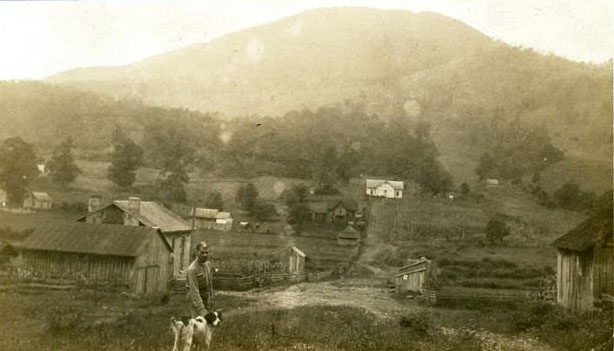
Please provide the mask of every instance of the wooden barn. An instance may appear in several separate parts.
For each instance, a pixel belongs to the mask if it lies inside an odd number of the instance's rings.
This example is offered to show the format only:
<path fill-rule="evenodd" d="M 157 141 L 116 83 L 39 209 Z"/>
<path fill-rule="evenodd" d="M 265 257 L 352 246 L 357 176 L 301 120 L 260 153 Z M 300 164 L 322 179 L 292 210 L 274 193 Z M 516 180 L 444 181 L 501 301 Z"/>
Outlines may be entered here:
<path fill-rule="evenodd" d="M 359 244 L 360 240 L 360 233 L 349 224 L 344 230 L 340 231 L 337 235 L 337 244 L 341 246 L 355 246 Z"/>
<path fill-rule="evenodd" d="M 352 199 L 336 199 L 328 201 L 312 202 L 308 203 L 312 221 L 316 223 L 327 223 L 346 224 L 355 220 L 357 215 L 359 212 L 359 207 L 358 202 Z"/>
<path fill-rule="evenodd" d="M 424 289 L 427 282 L 432 276 L 434 272 L 432 266 L 432 262 L 424 257 L 422 257 L 415 262 L 400 268 L 395 276 L 395 286 L 398 293 L 406 293 L 410 292 L 415 293 L 420 293 Z"/>
<path fill-rule="evenodd" d="M 557 268 L 557 303 L 573 311 L 588 311 L 600 306 L 603 298 L 614 296 L 614 251 L 612 214 L 610 210 L 590 218 L 555 241 L 555 245 L 558 251 Z"/>
<path fill-rule="evenodd" d="M 52 200 L 48 193 L 44 192 L 33 192 L 28 192 L 24 198 L 23 205 L 24 208 L 41 209 L 51 209 L 52 205 Z"/>
<path fill-rule="evenodd" d="M 159 228 L 171 245 L 173 253 L 173 276 L 177 279 L 185 279 L 185 271 L 189 265 L 190 256 L 191 238 L 192 226 L 178 215 L 160 204 L 152 201 L 142 201 L 136 197 L 131 197 L 127 200 L 116 200 L 111 203 L 103 206 L 88 206 L 95 209 L 76 221 L 97 224 L 114 224 L 128 226 L 143 226 L 153 228 Z"/>
<path fill-rule="evenodd" d="M 232 229 L 233 219 L 230 212 L 224 212 L 217 209 L 198 208 L 194 208 L 192 214 L 192 219 L 194 224 L 194 228 L 203 229 L 209 229 L 225 231 L 229 231 Z"/>
<path fill-rule="evenodd" d="M 23 241 L 16 246 L 19 256 L 17 261 L 21 268 L 36 272 L 39 277 L 68 279 L 87 284 L 102 285 L 112 287 L 128 288 L 133 293 L 143 294 L 167 291 L 172 267 L 172 249 L 160 230 L 155 228 L 69 222 L 39 226 Z"/>

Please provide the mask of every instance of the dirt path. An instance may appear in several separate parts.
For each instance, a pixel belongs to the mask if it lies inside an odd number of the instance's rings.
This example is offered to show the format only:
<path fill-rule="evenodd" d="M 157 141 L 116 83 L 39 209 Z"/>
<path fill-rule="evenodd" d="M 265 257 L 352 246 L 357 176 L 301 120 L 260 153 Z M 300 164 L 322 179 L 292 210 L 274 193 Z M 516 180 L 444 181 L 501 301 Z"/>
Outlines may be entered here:
<path fill-rule="evenodd" d="M 235 315 L 270 309 L 287 309 L 304 306 L 313 305 L 344 306 L 361 308 L 381 318 L 397 318 L 411 311 L 416 311 L 428 309 L 428 307 L 403 303 L 397 300 L 385 289 L 380 281 L 375 282 L 371 279 L 350 279 L 340 281 L 308 283 L 302 283 L 286 287 L 254 291 L 241 292 L 221 291 L 217 294 L 240 297 L 256 300 L 252 305 L 236 310 L 225 312 L 225 315 Z M 538 340 L 529 338 L 525 336 L 513 336 L 493 333 L 486 330 L 440 328 L 441 333 L 450 337 L 460 337 L 472 335 L 479 339 L 481 350 L 486 351 L 552 351 L 552 348 Z"/>
<path fill-rule="evenodd" d="M 343 281 L 310 283 L 301 283 L 281 289 L 272 289 L 255 292 L 219 292 L 219 294 L 248 298 L 258 300 L 255 304 L 246 309 L 251 310 L 260 310 L 278 308 L 286 309 L 304 306 L 313 305 L 347 306 L 361 308 L 383 318 L 387 318 L 407 310 L 407 306 L 403 305 L 392 297 L 383 287 L 374 286 L 372 281 L 362 280 L 347 280 Z"/>

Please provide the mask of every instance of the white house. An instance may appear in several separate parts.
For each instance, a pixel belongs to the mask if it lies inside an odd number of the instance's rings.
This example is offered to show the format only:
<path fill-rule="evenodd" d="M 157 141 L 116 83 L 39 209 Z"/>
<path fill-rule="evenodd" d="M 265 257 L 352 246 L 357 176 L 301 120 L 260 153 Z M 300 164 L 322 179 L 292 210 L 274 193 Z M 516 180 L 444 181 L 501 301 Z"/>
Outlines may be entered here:
<path fill-rule="evenodd" d="M 381 197 L 390 198 L 402 198 L 403 191 L 404 187 L 404 183 L 400 181 L 378 180 L 376 179 L 366 179 L 366 192 L 367 196 Z"/>

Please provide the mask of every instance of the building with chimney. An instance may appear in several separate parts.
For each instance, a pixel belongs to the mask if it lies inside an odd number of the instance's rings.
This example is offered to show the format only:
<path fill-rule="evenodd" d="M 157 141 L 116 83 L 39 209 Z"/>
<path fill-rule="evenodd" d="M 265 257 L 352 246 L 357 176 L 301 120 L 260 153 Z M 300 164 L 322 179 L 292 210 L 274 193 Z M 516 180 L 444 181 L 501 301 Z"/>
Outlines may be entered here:
<path fill-rule="evenodd" d="M 151 201 L 142 201 L 137 197 L 131 197 L 127 200 L 116 200 L 109 204 L 101 205 L 101 198 L 96 195 L 91 197 L 88 206 L 89 212 L 76 221 L 97 224 L 112 224 L 128 226 L 142 226 L 154 228 L 159 228 L 172 249 L 173 253 L 173 269 L 172 276 L 176 279 L 185 279 L 185 272 L 190 262 L 191 238 L 192 226 L 178 215 L 157 202 Z"/>

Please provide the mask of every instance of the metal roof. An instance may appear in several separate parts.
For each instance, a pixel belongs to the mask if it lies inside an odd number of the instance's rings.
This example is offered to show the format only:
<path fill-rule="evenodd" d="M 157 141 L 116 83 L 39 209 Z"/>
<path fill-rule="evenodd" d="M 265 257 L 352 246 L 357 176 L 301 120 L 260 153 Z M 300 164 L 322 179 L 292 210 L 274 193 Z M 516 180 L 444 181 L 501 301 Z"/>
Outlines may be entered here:
<path fill-rule="evenodd" d="M 57 223 L 40 225 L 23 241 L 15 245 L 20 250 L 34 250 L 108 255 L 128 257 L 137 257 L 141 247 L 145 246 L 149 240 L 153 240 L 157 237 L 164 242 L 168 250 L 173 250 L 157 228 L 153 228 L 138 226 L 123 226 L 108 224 L 94 224 L 78 222 Z"/>
<path fill-rule="evenodd" d="M 146 226 L 151 227 L 159 227 L 162 232 L 190 231 L 192 228 L 185 220 L 175 213 L 156 202 L 150 201 L 140 201 L 140 209 L 138 213 L 129 209 L 129 200 L 117 200 L 112 203 L 122 210 L 129 213 Z"/>
<path fill-rule="evenodd" d="M 217 219 L 227 219 L 231 218 L 231 213 L 229 212 L 218 212 L 216 216 Z"/>
<path fill-rule="evenodd" d="M 195 208 L 195 211 L 194 216 L 197 218 L 215 219 L 216 218 L 219 211 L 216 209 L 199 208 Z"/>

